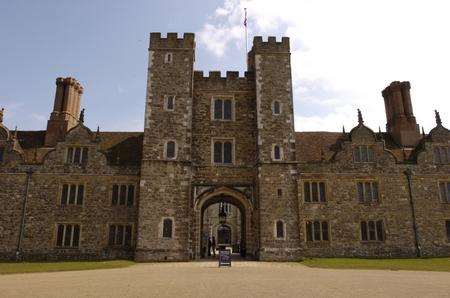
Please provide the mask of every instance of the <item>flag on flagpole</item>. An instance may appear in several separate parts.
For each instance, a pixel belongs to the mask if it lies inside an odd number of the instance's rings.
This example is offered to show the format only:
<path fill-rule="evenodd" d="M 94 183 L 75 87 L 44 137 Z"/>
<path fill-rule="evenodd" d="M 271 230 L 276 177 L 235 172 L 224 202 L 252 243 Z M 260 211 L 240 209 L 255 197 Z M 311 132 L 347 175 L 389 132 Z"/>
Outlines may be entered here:
<path fill-rule="evenodd" d="M 245 13 L 244 22 L 244 26 L 247 27 L 247 10 L 248 9 L 244 8 Z"/>

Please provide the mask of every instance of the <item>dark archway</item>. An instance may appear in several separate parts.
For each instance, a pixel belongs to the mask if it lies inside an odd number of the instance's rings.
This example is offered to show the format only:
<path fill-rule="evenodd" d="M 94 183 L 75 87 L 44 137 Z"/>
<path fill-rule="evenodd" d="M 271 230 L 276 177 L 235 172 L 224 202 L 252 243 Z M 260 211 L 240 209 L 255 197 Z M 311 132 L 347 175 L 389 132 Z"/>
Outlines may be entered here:
<path fill-rule="evenodd" d="M 239 253 L 241 257 L 246 257 L 246 233 L 247 229 L 246 224 L 246 216 L 247 212 L 245 207 L 239 199 L 233 196 L 224 194 L 220 194 L 218 195 L 209 197 L 201 206 L 201 215 L 199 235 L 200 251 L 200 256 L 205 258 L 207 249 L 206 244 L 204 240 L 204 218 L 205 210 L 210 206 L 215 204 L 226 203 L 230 204 L 234 206 L 239 210 L 241 227 L 240 230 L 240 242 Z M 224 232 L 228 229 L 228 237 L 231 237 L 230 228 L 226 229 L 227 224 L 223 224 L 218 227 L 222 227 Z M 217 244 L 222 244 L 219 239 L 217 239 Z"/>

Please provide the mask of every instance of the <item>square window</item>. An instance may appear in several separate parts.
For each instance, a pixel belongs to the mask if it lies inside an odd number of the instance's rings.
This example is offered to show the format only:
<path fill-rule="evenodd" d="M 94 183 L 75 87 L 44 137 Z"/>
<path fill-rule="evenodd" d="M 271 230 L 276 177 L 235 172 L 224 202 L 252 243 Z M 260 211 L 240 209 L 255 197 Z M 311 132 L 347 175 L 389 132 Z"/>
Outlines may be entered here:
<path fill-rule="evenodd" d="M 233 100 L 231 99 L 226 99 L 214 98 L 213 101 L 213 119 L 216 120 L 222 120 L 229 121 L 233 120 Z"/>

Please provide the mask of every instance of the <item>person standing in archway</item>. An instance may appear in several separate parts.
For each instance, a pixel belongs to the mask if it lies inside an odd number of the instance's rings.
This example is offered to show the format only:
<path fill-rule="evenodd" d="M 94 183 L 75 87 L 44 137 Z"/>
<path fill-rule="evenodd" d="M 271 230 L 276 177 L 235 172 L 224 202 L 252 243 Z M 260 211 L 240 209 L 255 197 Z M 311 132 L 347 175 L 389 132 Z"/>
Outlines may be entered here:
<path fill-rule="evenodd" d="M 211 256 L 212 240 L 210 235 L 208 238 L 208 242 L 207 244 L 208 248 L 208 252 L 207 255 L 210 256 Z"/>
<path fill-rule="evenodd" d="M 216 241 L 215 236 L 212 236 L 212 242 L 211 244 L 214 257 L 215 257 L 216 253 L 215 250 L 216 252 Z"/>

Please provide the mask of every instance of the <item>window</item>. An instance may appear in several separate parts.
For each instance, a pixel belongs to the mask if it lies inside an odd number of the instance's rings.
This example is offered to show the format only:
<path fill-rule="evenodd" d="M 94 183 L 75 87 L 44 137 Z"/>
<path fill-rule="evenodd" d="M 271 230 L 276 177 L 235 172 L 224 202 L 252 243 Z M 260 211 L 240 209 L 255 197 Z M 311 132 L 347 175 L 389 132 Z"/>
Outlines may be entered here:
<path fill-rule="evenodd" d="M 58 224 L 57 227 L 57 236 L 56 245 L 57 247 L 68 248 L 78 248 L 79 244 L 80 236 L 80 225 L 76 224 Z"/>
<path fill-rule="evenodd" d="M 274 115 L 280 115 L 281 113 L 281 103 L 278 101 L 274 101 L 272 107 L 273 116 Z"/>
<path fill-rule="evenodd" d="M 132 225 L 114 224 L 109 226 L 109 230 L 108 245 L 113 246 L 120 246 L 129 247 L 131 246 L 132 238 Z"/>
<path fill-rule="evenodd" d="M 450 182 L 439 182 L 440 195 L 442 202 L 446 203 L 450 203 Z"/>
<path fill-rule="evenodd" d="M 174 109 L 175 100 L 175 96 L 171 95 L 167 95 L 166 97 L 165 95 L 164 109 L 168 111 L 173 111 Z"/>
<path fill-rule="evenodd" d="M 126 206 L 130 207 L 134 205 L 135 193 L 135 186 L 131 184 L 130 185 L 122 184 L 115 184 L 113 185 L 112 196 L 112 205 L 115 206 L 117 205 Z"/>
<path fill-rule="evenodd" d="M 2 147 L 0 147 L 0 162 L 1 164 L 4 160 L 4 155 L 5 149 Z"/>
<path fill-rule="evenodd" d="M 282 150 L 279 145 L 273 145 L 272 155 L 272 159 L 276 161 L 278 161 L 282 160 L 283 156 L 283 154 Z"/>
<path fill-rule="evenodd" d="M 173 141 L 167 141 L 165 147 L 165 157 L 168 159 L 175 159 L 176 157 L 176 143 Z"/>
<path fill-rule="evenodd" d="M 307 221 L 306 224 L 306 240 L 309 241 L 329 241 L 329 226 L 327 221 Z"/>
<path fill-rule="evenodd" d="M 222 209 L 226 214 L 230 214 L 231 212 L 231 204 L 225 202 L 221 202 L 220 204 L 219 202 L 218 209 L 218 213 L 222 212 Z"/>
<path fill-rule="evenodd" d="M 434 148 L 434 155 L 435 163 L 438 164 L 449 164 L 450 162 L 450 147 L 442 146 L 437 146 L 435 147 Z"/>
<path fill-rule="evenodd" d="M 229 141 L 226 140 L 222 141 L 215 140 L 213 144 L 213 163 L 216 164 L 232 164 L 233 162 L 233 144 L 231 140 Z"/>
<path fill-rule="evenodd" d="M 164 238 L 172 238 L 173 224 L 173 220 L 169 218 L 165 218 L 163 221 L 163 225 L 162 236 Z"/>
<path fill-rule="evenodd" d="M 279 188 L 277 190 L 277 196 L 280 197 L 282 196 L 282 190 L 283 189 Z"/>
<path fill-rule="evenodd" d="M 358 146 L 354 147 L 354 155 L 353 153 L 354 162 L 373 162 L 374 160 L 374 155 L 373 150 L 370 146 L 364 145 L 360 145 L 362 146 Z"/>
<path fill-rule="evenodd" d="M 445 224 L 446 224 L 446 231 L 447 241 L 449 241 L 450 243 L 450 220 L 447 220 Z"/>
<path fill-rule="evenodd" d="M 88 148 L 86 147 L 70 147 L 68 148 L 67 149 L 67 155 L 66 162 L 72 164 L 86 164 L 88 159 Z"/>
<path fill-rule="evenodd" d="M 374 181 L 370 182 L 371 181 L 367 181 L 363 182 L 357 182 L 357 187 L 358 199 L 360 203 L 367 203 L 374 202 L 378 201 L 379 196 L 378 191 L 378 183 Z"/>
<path fill-rule="evenodd" d="M 363 221 L 360 223 L 361 231 L 361 240 L 364 241 L 384 241 L 384 232 L 383 223 L 382 219 L 377 221 Z"/>
<path fill-rule="evenodd" d="M 164 62 L 167 63 L 172 63 L 173 58 L 173 54 L 171 53 L 166 53 L 165 55 Z"/>
<path fill-rule="evenodd" d="M 326 202 L 326 191 L 325 182 L 307 181 L 308 182 L 304 182 L 304 198 L 305 202 Z"/>
<path fill-rule="evenodd" d="M 214 99 L 213 102 L 213 106 L 214 110 L 213 112 L 214 120 L 232 120 L 233 111 L 233 106 L 232 99 Z"/>
<path fill-rule="evenodd" d="M 285 237 L 284 222 L 282 220 L 278 220 L 277 222 L 276 220 L 276 238 L 280 239 L 284 239 Z"/>
<path fill-rule="evenodd" d="M 82 184 L 63 184 L 61 195 L 61 205 L 81 205 L 83 204 L 84 196 L 84 185 Z"/>

